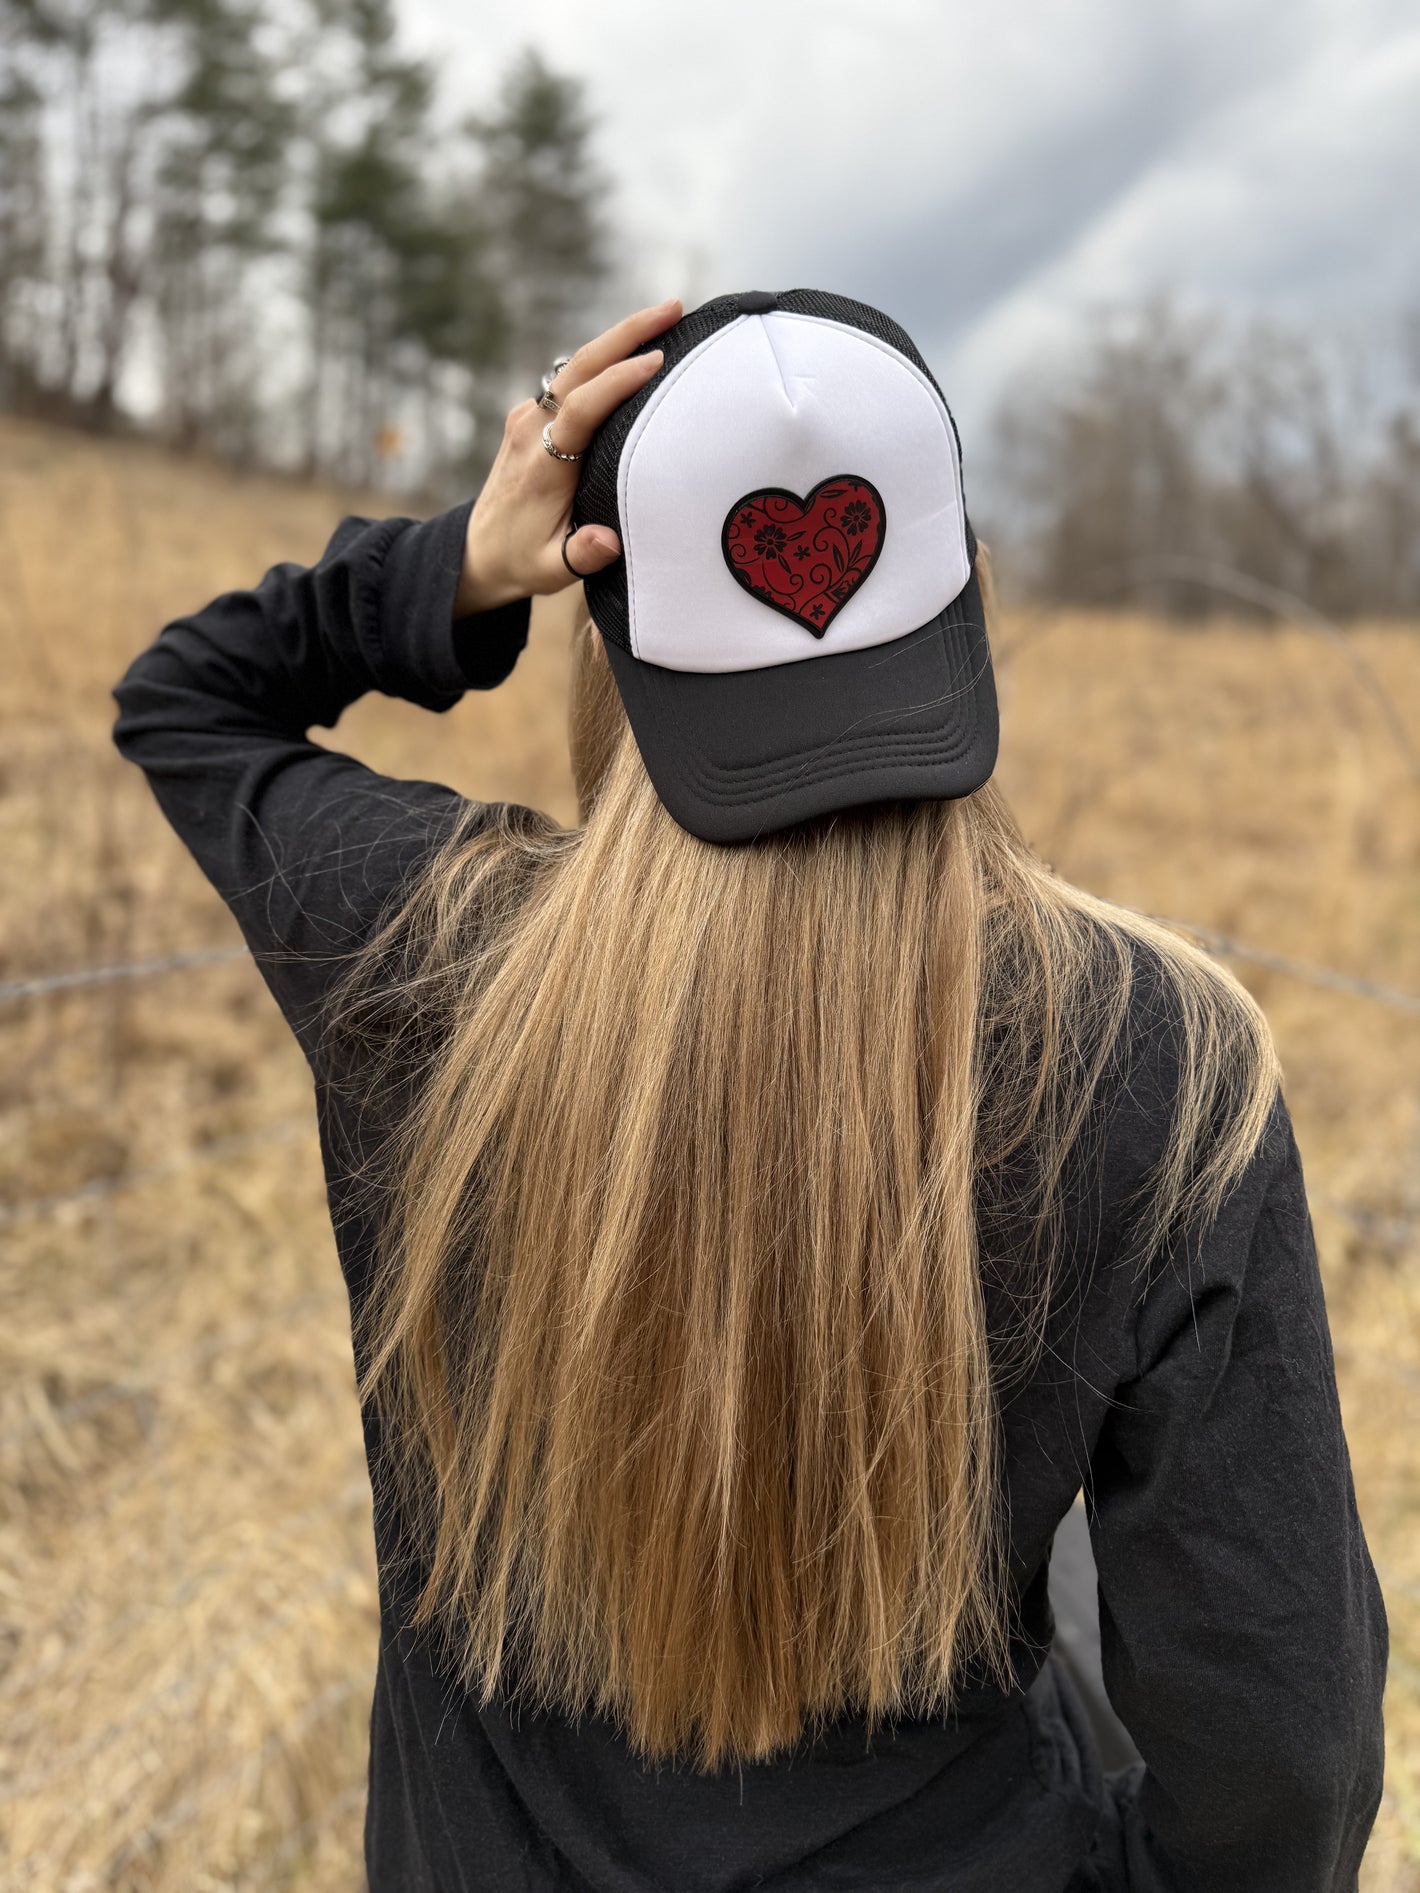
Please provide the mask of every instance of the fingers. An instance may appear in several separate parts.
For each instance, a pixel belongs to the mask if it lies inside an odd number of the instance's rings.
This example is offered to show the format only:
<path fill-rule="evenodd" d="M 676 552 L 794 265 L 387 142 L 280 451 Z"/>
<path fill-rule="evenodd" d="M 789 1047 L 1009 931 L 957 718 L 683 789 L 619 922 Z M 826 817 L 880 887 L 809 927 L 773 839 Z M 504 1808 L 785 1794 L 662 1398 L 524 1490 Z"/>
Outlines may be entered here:
<path fill-rule="evenodd" d="M 658 349 L 617 362 L 567 396 L 551 428 L 550 439 L 561 452 L 579 454 L 585 451 L 597 429 L 621 403 L 640 390 L 662 365 L 663 353 Z"/>
<path fill-rule="evenodd" d="M 574 533 L 566 543 L 565 550 L 567 558 L 578 578 L 588 576 L 609 566 L 621 556 L 621 545 L 617 534 L 609 528 L 601 526 L 585 526 Z"/>
<path fill-rule="evenodd" d="M 514 597 L 557 592 L 607 567 L 622 555 L 618 536 L 608 527 L 583 527 L 567 540 L 565 561 L 562 534 L 571 513 L 579 472 L 578 462 L 599 428 L 619 405 L 641 391 L 664 363 L 660 348 L 636 354 L 680 318 L 681 303 L 673 298 L 655 308 L 637 312 L 584 346 L 554 381 L 560 410 L 550 418 L 532 398 L 517 405 L 507 414 L 503 440 L 488 479 L 471 514 L 460 593 L 465 614 Z M 566 459 L 545 455 L 540 437 L 545 427 L 547 442 Z"/>
<path fill-rule="evenodd" d="M 615 532 L 605 526 L 584 526 L 571 535 L 563 545 L 560 541 L 550 550 L 544 561 L 545 569 L 539 589 L 546 592 L 558 591 L 613 564 L 621 555 L 620 541 Z"/>
<path fill-rule="evenodd" d="M 619 322 L 577 350 L 567 365 L 555 378 L 553 393 L 563 403 L 572 391 L 588 383 L 614 364 L 623 361 L 645 342 L 660 334 L 680 317 L 682 310 L 679 298 L 672 298 L 655 307 L 641 310 Z"/>

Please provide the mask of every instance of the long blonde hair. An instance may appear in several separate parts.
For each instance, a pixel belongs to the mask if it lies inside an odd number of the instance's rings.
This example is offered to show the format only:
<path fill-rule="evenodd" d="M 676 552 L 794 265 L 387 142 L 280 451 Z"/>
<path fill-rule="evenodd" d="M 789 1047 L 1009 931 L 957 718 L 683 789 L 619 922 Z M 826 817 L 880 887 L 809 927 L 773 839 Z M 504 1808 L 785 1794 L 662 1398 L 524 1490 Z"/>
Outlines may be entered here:
<path fill-rule="evenodd" d="M 393 1021 L 377 1080 L 412 1097 L 390 1146 L 381 1269 L 362 1328 L 362 1394 L 379 1411 L 388 1464 L 420 1549 L 418 1612 L 472 1691 L 614 1716 L 646 1759 L 691 1755 L 700 1768 L 767 1755 L 851 1708 L 868 1719 L 945 1709 L 967 1674 L 1008 1681 L 1011 1599 L 1005 1572 L 998 1403 L 1005 1374 L 1028 1371 L 1049 1303 L 1067 1161 L 1086 1141 L 1101 1086 L 1125 1052 L 1131 989 L 1143 965 L 1166 994 L 1178 1048 L 1177 1092 L 1167 1144 L 1139 1206 L 1138 1255 L 1146 1262 L 1172 1231 L 1207 1224 L 1258 1142 L 1278 1076 L 1260 1012 L 1234 979 L 1170 932 L 1073 889 L 1030 853 L 993 785 L 958 803 L 878 806 L 731 849 L 697 842 L 661 809 L 586 619 L 577 633 L 571 748 L 584 822 L 571 832 L 520 811 L 465 829 L 443 848 L 371 949 L 350 990 L 345 1022 Z M 1013 1334 L 989 1335 L 983 1285 L 987 1225 L 1015 1230 Z"/>

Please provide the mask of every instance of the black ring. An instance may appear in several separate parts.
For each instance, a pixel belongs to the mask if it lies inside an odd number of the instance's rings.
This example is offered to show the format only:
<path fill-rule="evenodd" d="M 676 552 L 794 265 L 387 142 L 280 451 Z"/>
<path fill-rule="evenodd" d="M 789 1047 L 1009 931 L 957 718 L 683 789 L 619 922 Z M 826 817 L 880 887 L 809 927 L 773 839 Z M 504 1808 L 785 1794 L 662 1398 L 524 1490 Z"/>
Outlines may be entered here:
<path fill-rule="evenodd" d="M 561 542 L 561 554 L 564 565 L 568 571 L 576 580 L 581 581 L 590 575 L 580 573 L 572 565 L 567 552 L 567 544 L 570 539 L 579 529 L 574 522 L 568 529 Z"/>

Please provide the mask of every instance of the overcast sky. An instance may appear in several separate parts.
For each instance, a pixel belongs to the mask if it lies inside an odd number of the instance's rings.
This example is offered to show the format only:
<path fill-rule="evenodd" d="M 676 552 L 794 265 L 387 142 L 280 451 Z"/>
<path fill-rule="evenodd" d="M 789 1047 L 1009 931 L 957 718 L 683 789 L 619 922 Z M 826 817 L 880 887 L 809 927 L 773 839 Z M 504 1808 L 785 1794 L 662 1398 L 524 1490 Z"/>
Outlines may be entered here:
<path fill-rule="evenodd" d="M 987 414 L 1016 368 L 1042 359 L 1091 308 L 1169 287 L 1191 299 L 1340 323 L 1379 321 L 1403 307 L 1420 310 L 1420 0 L 860 0 L 603 0 L 529 0 L 499 8 L 460 0 L 401 0 L 413 44 L 442 54 L 453 97 L 481 101 L 523 43 L 587 82 L 602 161 L 616 181 L 633 283 L 646 297 L 804 284 L 851 293 L 888 310 L 910 330 L 964 424 Z"/>

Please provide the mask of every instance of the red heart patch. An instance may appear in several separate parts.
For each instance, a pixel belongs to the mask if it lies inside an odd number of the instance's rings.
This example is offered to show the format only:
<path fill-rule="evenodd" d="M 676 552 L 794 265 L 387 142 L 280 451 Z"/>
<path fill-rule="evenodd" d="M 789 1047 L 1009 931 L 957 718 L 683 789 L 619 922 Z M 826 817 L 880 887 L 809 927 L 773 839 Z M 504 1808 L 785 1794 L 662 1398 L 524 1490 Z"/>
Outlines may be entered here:
<path fill-rule="evenodd" d="M 728 511 L 722 531 L 723 556 L 735 580 L 756 599 L 803 625 L 815 638 L 822 638 L 832 620 L 868 577 L 881 551 L 887 527 L 883 498 L 869 480 L 846 474 L 825 479 L 803 499 L 781 488 L 760 489 L 744 496 Z"/>

